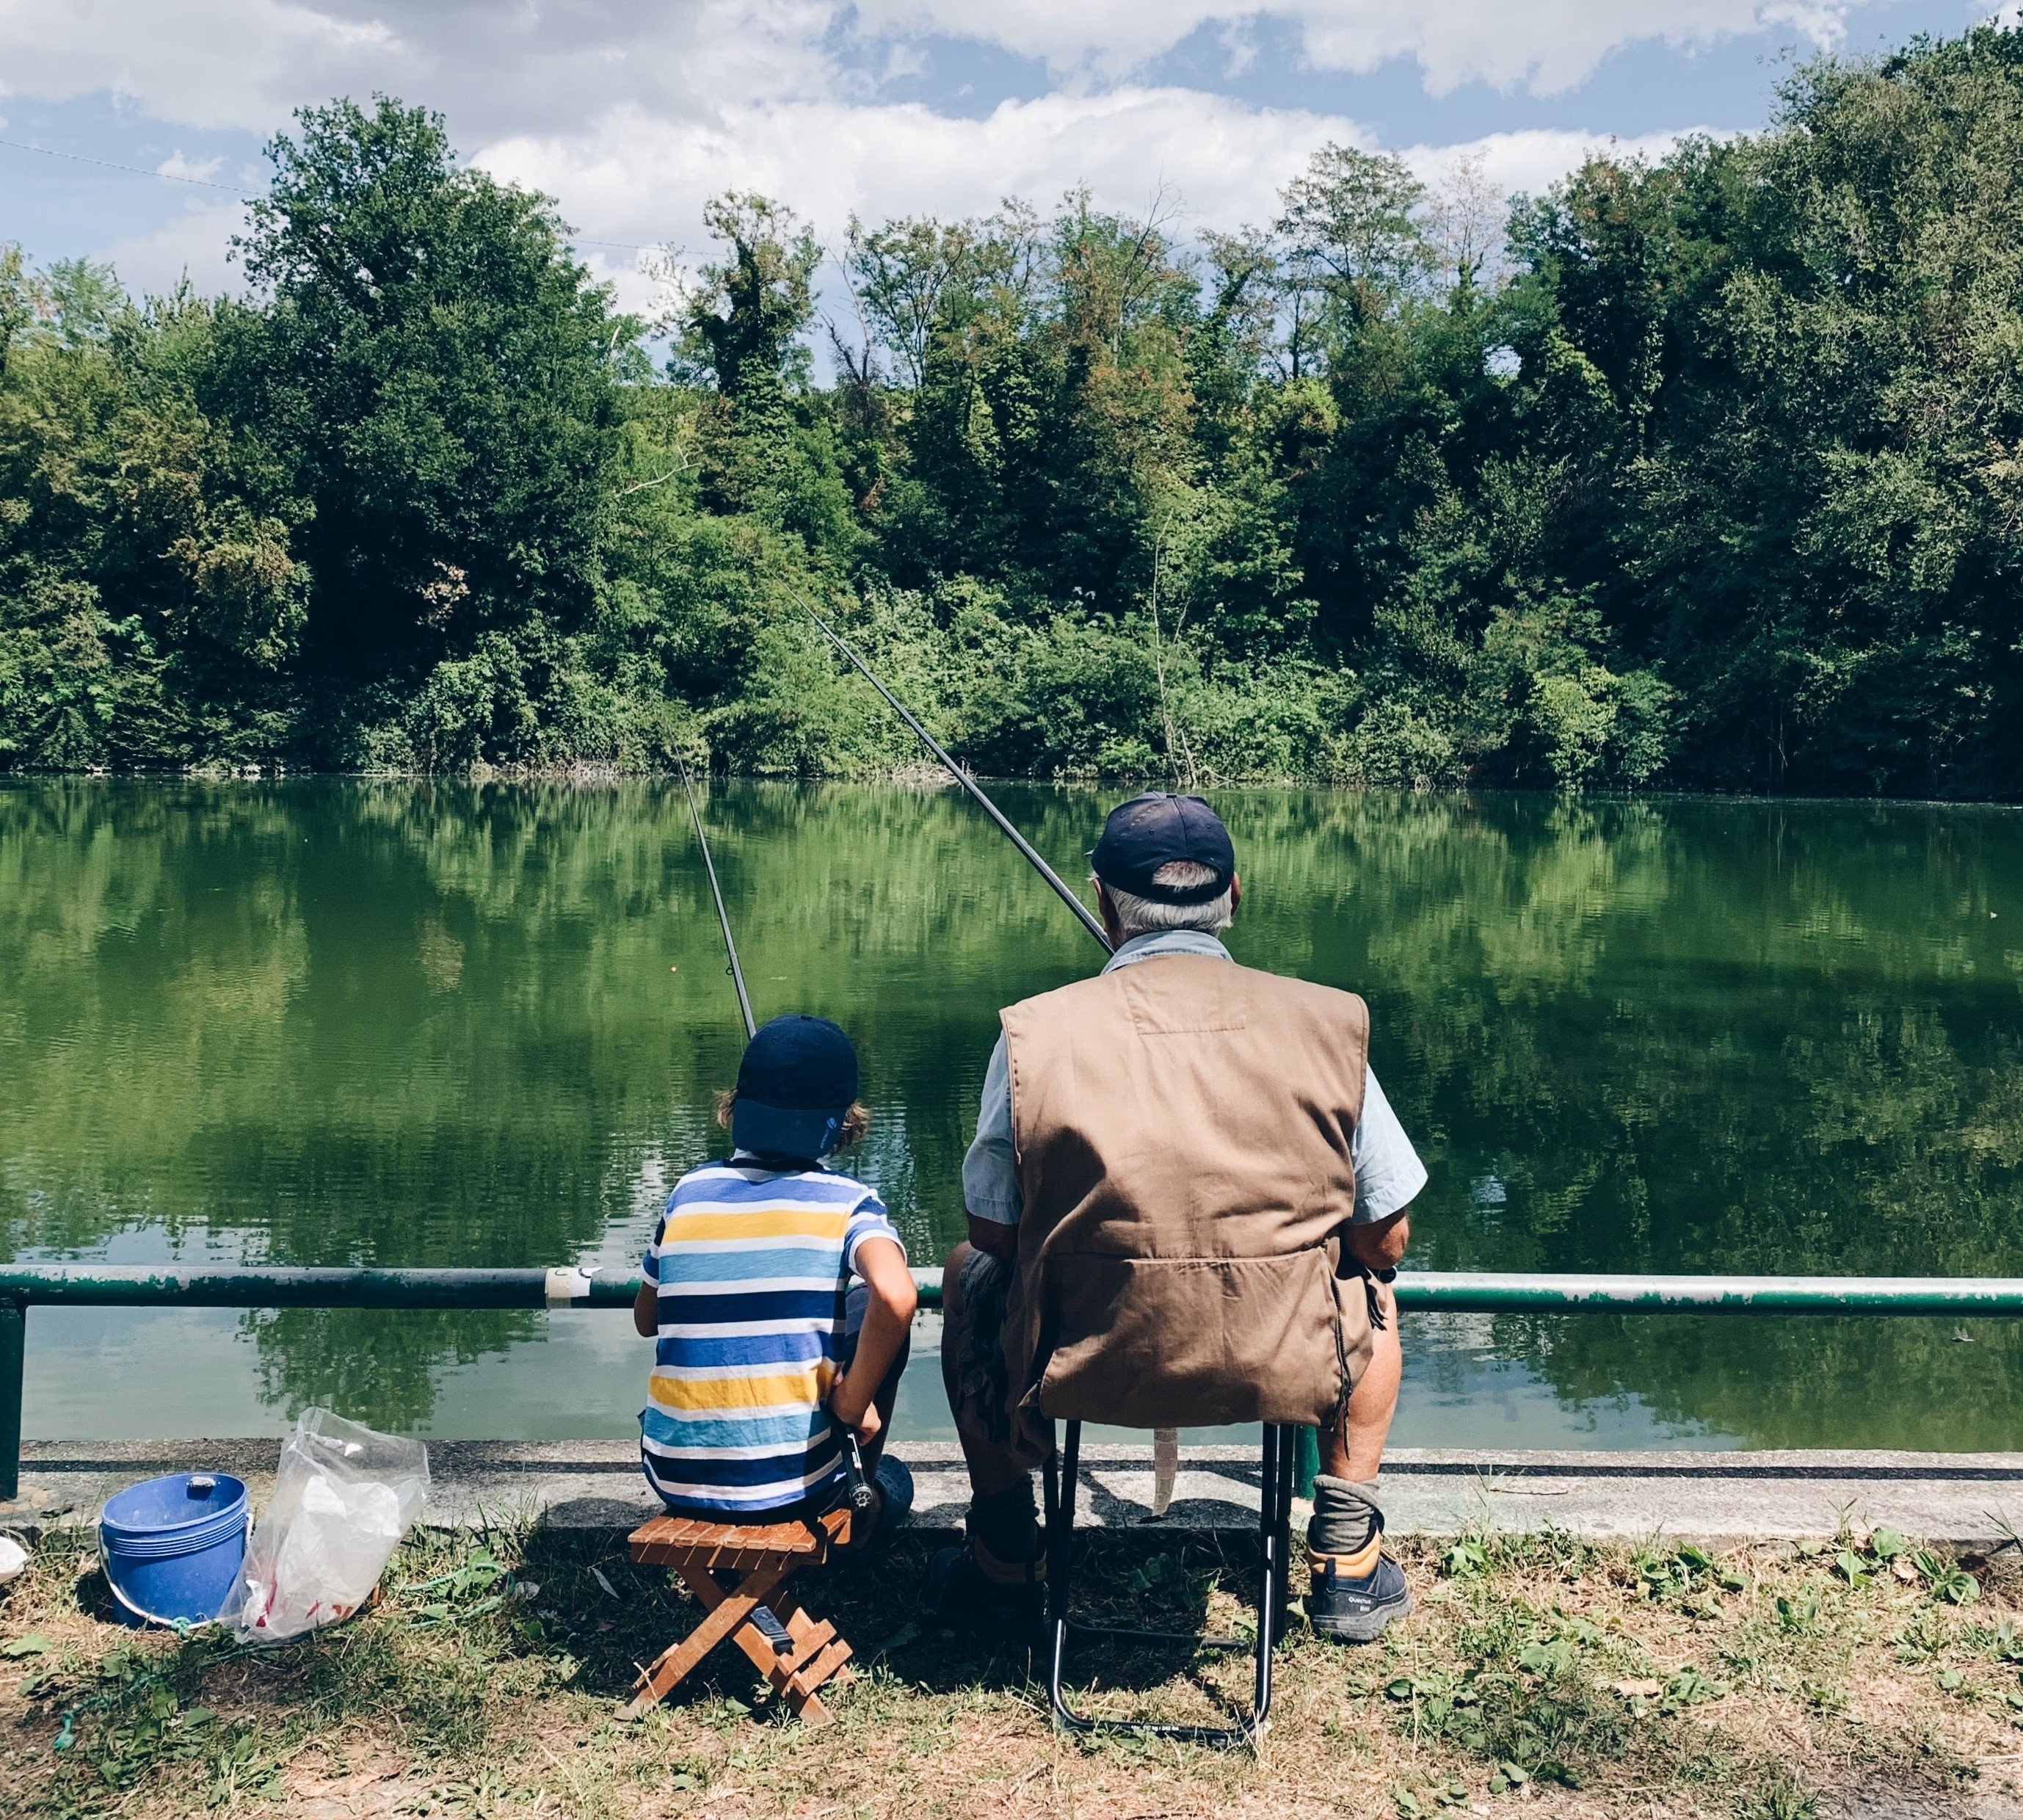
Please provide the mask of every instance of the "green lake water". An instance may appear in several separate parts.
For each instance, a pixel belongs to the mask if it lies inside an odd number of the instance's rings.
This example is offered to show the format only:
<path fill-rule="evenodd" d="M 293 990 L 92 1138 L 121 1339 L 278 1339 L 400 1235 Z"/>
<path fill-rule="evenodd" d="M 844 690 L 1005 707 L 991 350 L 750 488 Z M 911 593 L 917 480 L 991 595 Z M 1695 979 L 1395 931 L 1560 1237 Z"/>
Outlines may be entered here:
<path fill-rule="evenodd" d="M 708 1104 L 733 1076 L 741 1034 L 694 837 L 679 787 L 434 786 L 320 780 L 232 784 L 0 783 L 0 1247 L 16 1258 L 447 1265 L 635 1262 L 673 1178 L 715 1148 Z M 1214 796 L 1235 836 L 1247 895 L 1231 943 L 1242 961 L 1361 991 L 1372 1006 L 1372 1061 L 1432 1174 L 1414 1213 L 1412 1266 L 1443 1269 L 2023 1274 L 2023 815 L 1948 807 L 1228 791 Z M 854 1163 L 891 1204 L 916 1262 L 935 1261 L 961 1229 L 959 1170 L 1000 1005 L 1088 971 L 1096 947 L 971 804 L 946 789 L 729 782 L 704 807 L 759 1016 L 802 1008 L 837 1018 L 858 1042 L 873 1133 Z M 1414 1445 L 2022 1447 L 2023 1331 L 1997 1321 L 1414 1317 L 1399 1441 Z M 36 1310 L 30 1317 L 27 1432 L 88 1437 L 277 1432 L 305 1402 L 434 1435 L 560 1436 L 631 1433 L 649 1360 L 624 1316 Z M 1078 880 L 1108 795 L 1008 785 L 1001 804 L 1063 874 Z M 946 1434 L 937 1373 L 916 1366 L 901 1408 L 905 1430 Z"/>

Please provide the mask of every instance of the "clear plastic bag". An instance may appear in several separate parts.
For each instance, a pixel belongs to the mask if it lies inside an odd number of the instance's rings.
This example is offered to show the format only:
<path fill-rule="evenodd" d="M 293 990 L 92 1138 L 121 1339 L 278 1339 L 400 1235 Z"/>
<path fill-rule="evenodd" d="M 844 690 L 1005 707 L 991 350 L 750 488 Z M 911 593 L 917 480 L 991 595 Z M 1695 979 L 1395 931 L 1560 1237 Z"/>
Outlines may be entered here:
<path fill-rule="evenodd" d="M 426 1450 L 420 1441 L 382 1434 L 320 1408 L 305 1410 L 283 1447 L 273 1497 L 251 1533 L 240 1575 L 221 1613 L 243 1642 L 279 1642 L 346 1619 L 369 1598 L 394 1550 L 423 1511 L 429 1485 Z"/>

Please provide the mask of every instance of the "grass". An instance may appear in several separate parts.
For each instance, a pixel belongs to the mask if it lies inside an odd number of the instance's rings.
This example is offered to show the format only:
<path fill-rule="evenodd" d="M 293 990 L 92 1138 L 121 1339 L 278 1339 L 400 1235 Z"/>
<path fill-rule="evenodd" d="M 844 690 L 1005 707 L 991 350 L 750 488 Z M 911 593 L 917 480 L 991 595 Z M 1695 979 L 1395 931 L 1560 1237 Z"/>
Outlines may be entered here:
<path fill-rule="evenodd" d="M 1886 1531 L 1823 1547 L 1758 1546 L 1716 1556 L 1687 1546 L 1596 1544 L 1559 1533 L 1401 1543 L 1420 1609 L 1377 1646 L 1343 1650 L 1297 1629 L 1279 1658 L 1273 1727 L 1258 1753 L 1213 1754 L 1133 1735 L 1079 1742 L 1050 1730 L 1038 1663 L 949 1635 L 914 1611 L 923 1555 L 909 1546 L 812 1584 L 809 1602 L 857 1644 L 860 1675 L 834 1693 L 837 1723 L 814 1731 L 784 1719 L 738 1653 L 721 1650 L 671 1702 L 635 1727 L 616 1717 L 635 1670 L 694 1617 L 660 1573 L 633 1569 L 619 1540 L 535 1533 L 485 1537 L 420 1533 L 395 1558 L 376 1609 L 310 1641 L 253 1653 L 211 1635 L 134 1634 L 116 1627 L 95 1561 L 72 1539 L 47 1541 L 0 1606 L 0 1812 L 18 1816 L 249 1815 L 639 1817 L 1055 1815 L 1092 1820 L 1264 1815 L 1718 1815 L 1732 1820 L 2023 1813 L 2023 1578 L 2010 1552 L 1992 1560 L 1916 1547 Z M 1096 1534 L 1077 1578 L 1092 1603 L 1177 1627 L 1246 1628 L 1252 1551 L 1241 1540 L 1165 1542 Z M 1249 1658 L 1092 1650 L 1081 1664 L 1097 1708 L 1213 1718 L 1245 1700 Z"/>

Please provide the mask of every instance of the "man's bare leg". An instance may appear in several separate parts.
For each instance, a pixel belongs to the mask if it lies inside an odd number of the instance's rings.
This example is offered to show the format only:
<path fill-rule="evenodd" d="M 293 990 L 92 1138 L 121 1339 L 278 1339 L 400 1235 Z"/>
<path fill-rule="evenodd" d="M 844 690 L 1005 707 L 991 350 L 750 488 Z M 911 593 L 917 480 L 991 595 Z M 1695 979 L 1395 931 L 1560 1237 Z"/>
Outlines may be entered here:
<path fill-rule="evenodd" d="M 946 1260 L 943 1281 L 944 1342 L 942 1350 L 942 1374 L 975 1496 L 987 1498 L 1030 1481 L 1030 1470 L 986 1437 L 977 1433 L 964 1420 L 958 1391 L 960 1361 L 957 1348 L 947 1343 L 949 1330 L 960 1327 L 965 1312 L 959 1281 L 964 1265 L 972 1254 L 972 1247 L 966 1243 L 959 1244 Z"/>
<path fill-rule="evenodd" d="M 927 1600 L 946 1619 L 955 1623 L 1023 1631 L 1038 1624 L 1043 1609 L 1043 1563 L 1030 1470 L 967 1419 L 960 1388 L 969 1312 L 962 1294 L 961 1274 L 976 1249 L 966 1243 L 957 1247 L 945 1263 L 943 1284 L 943 1375 L 973 1491 L 964 1523 L 965 1547 L 941 1551 L 929 1564 Z"/>
<path fill-rule="evenodd" d="M 1382 1518 L 1376 1483 L 1399 1397 L 1403 1366 L 1394 1298 L 1388 1285 L 1375 1285 L 1382 1324 L 1372 1331 L 1372 1355 L 1349 1400 L 1341 1427 L 1326 1441 L 1322 1474 L 1315 1487 L 1315 1514 L 1308 1531 L 1308 1558 L 1313 1576 L 1308 1601 L 1308 1620 L 1319 1633 L 1345 1642 L 1370 1642 L 1412 1608 L 1410 1591 L 1397 1562 L 1383 1553 Z"/>
<path fill-rule="evenodd" d="M 1348 1401 L 1342 1427 L 1327 1438 L 1322 1464 L 1326 1474 L 1354 1482 L 1366 1483 L 1377 1479 L 1388 1437 L 1398 1405 L 1402 1375 L 1402 1350 L 1397 1329 L 1395 1298 L 1390 1285 L 1378 1285 L 1377 1294 L 1385 1324 L 1372 1333 L 1372 1355 Z"/>

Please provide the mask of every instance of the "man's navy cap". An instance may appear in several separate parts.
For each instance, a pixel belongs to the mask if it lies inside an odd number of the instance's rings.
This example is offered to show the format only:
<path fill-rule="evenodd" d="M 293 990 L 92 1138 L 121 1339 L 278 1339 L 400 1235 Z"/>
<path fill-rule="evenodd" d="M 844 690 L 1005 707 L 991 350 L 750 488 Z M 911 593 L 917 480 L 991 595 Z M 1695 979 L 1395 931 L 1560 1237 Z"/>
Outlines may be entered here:
<path fill-rule="evenodd" d="M 1177 906 L 1209 903 L 1228 890 L 1235 873 L 1235 857 L 1227 830 L 1209 805 L 1199 796 L 1149 791 L 1116 807 L 1108 816 L 1103 835 L 1088 856 L 1100 881 L 1137 897 Z M 1185 887 L 1156 884 L 1153 875 L 1162 866 L 1180 859 L 1211 867 L 1213 877 L 1204 883 Z"/>
<path fill-rule="evenodd" d="M 818 1159 L 835 1148 L 845 1115 L 858 1096 L 858 1059 L 847 1035 L 832 1021 L 807 1014 L 787 1014 L 773 1019 L 759 1028 L 743 1052 L 732 1111 L 732 1137 L 737 1148 L 763 1155 Z"/>

